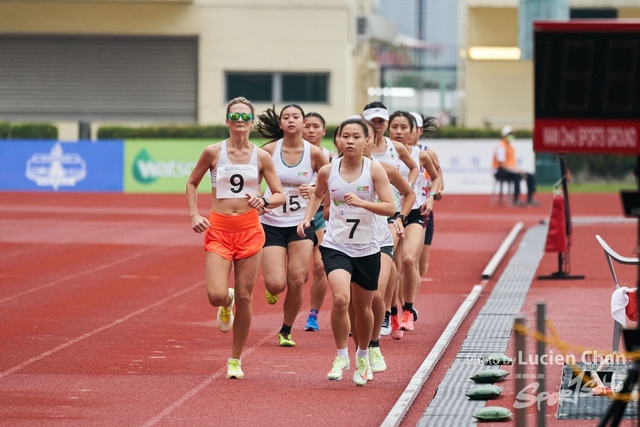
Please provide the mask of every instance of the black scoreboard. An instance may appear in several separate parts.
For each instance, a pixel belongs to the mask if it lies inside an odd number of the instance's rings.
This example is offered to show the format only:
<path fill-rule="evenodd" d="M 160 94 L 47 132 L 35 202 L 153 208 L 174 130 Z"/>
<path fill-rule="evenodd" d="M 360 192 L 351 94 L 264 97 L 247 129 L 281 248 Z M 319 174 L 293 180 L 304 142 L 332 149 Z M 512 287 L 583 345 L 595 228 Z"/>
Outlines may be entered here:
<path fill-rule="evenodd" d="M 534 151 L 559 152 L 613 152 L 633 154 L 640 154 L 638 135 L 640 131 L 640 21 L 596 20 L 582 20 L 563 22 L 534 22 L 534 94 L 535 106 Z"/>

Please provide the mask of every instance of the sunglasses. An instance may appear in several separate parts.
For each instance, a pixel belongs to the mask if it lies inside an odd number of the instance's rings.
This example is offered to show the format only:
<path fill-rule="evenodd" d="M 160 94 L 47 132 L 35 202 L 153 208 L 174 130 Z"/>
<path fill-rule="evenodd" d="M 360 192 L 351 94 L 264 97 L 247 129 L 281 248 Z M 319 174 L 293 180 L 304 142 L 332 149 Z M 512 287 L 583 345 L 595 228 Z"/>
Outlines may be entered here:
<path fill-rule="evenodd" d="M 237 121 L 241 120 L 244 122 L 248 122 L 253 120 L 254 116 L 253 114 L 249 113 L 229 113 L 228 112 L 227 117 L 230 121 Z"/>

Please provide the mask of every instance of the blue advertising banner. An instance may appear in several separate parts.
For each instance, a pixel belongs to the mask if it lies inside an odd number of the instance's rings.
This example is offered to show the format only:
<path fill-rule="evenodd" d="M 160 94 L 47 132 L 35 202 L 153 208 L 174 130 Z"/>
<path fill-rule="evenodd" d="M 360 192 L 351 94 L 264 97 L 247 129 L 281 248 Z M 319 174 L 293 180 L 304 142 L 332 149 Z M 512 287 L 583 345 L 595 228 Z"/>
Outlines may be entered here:
<path fill-rule="evenodd" d="M 123 192 L 123 141 L 92 142 L 88 141 L 72 142 L 16 140 L 6 141 L 0 141 L 0 190 L 68 191 L 90 191 Z"/>

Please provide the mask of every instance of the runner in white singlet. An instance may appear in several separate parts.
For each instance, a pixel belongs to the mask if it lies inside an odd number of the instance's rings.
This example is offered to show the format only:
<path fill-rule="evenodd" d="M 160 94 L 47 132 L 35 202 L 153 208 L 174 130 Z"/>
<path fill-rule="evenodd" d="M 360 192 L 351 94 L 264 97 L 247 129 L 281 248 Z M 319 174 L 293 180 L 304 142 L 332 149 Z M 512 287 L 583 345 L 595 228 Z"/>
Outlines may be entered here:
<path fill-rule="evenodd" d="M 264 233 L 260 224 L 257 210 L 269 206 L 276 208 L 284 203 L 284 195 L 270 155 L 249 142 L 249 133 L 254 122 L 254 108 L 246 98 L 235 98 L 228 103 L 226 123 L 231 137 L 225 141 L 207 146 L 202 153 L 187 181 L 186 193 L 193 231 L 205 234 L 206 266 L 206 287 L 210 304 L 218 308 L 217 322 L 223 333 L 233 329 L 233 341 L 231 355 L 227 363 L 227 378 L 244 378 L 240 360 L 250 327 L 252 315 L 252 294 L 260 263 Z M 197 204 L 197 188 L 207 171 L 211 171 L 212 191 L 212 203 L 209 219 L 200 215 Z M 258 184 L 264 177 L 273 195 L 268 199 L 257 196 Z M 232 268 L 234 272 L 234 288 L 229 287 L 229 278 Z M 235 317 L 232 311 L 235 304 Z"/>
<path fill-rule="evenodd" d="M 315 232 L 318 243 L 313 250 L 313 256 L 312 281 L 310 291 L 310 308 L 307 320 L 305 326 L 305 331 L 319 331 L 318 315 L 325 297 L 327 288 L 327 281 L 321 256 L 319 246 L 322 242 L 325 230 L 325 221 L 323 215 L 323 204 L 314 217 Z M 310 112 L 305 115 L 303 133 L 303 138 L 310 143 L 320 148 L 325 156 L 330 162 L 334 154 L 321 145 L 322 140 L 326 133 L 326 124 L 324 118 L 319 114 L 314 112 Z M 317 174 L 314 174 L 311 185 L 315 186 Z"/>
<path fill-rule="evenodd" d="M 350 368 L 348 351 L 349 331 L 359 340 L 356 356 L 356 369 L 352 378 L 357 385 L 363 385 L 373 377 L 370 366 L 368 350 L 373 324 L 372 301 L 377 285 L 380 267 L 380 251 L 375 215 L 390 216 L 394 211 L 393 198 L 387 176 L 381 166 L 364 157 L 363 153 L 369 132 L 365 123 L 358 119 L 351 119 L 342 123 L 338 144 L 343 156 L 320 170 L 316 186 L 303 220 L 298 227 L 298 234 L 303 237 L 327 191 L 330 197 L 330 214 L 321 250 L 324 264 L 333 298 L 331 321 L 334 337 L 338 352 L 327 378 L 331 380 L 341 380 L 344 372 Z M 349 307 L 351 302 L 355 317 L 355 329 L 350 328 Z"/>
<path fill-rule="evenodd" d="M 422 187 L 418 180 L 413 189 L 419 199 L 407 219 L 407 229 L 406 238 L 400 242 L 396 248 L 396 263 L 399 273 L 398 299 L 402 305 L 402 314 L 400 318 L 391 317 L 392 337 L 394 337 L 394 330 L 412 331 L 414 319 L 413 306 L 416 296 L 416 284 L 419 279 L 418 268 L 418 262 L 424 240 L 424 216 L 429 214 L 433 208 L 434 198 L 434 193 L 429 193 L 424 200 L 420 200 L 422 196 Z M 390 135 L 396 140 L 407 145 L 407 149 L 411 151 L 412 155 L 429 174 L 432 181 L 432 188 L 437 192 L 440 188 L 440 178 L 430 156 L 416 147 L 412 147 L 408 144 L 411 138 L 411 133 L 415 127 L 415 119 L 408 112 L 396 111 L 390 116 L 389 127 Z M 398 163 L 398 168 L 403 172 L 402 165 Z"/>
<path fill-rule="evenodd" d="M 304 112 L 298 105 L 292 104 L 283 107 L 279 116 L 274 109 L 269 109 L 259 116 L 258 132 L 265 138 L 275 140 L 262 148 L 272 155 L 274 166 L 282 184 L 286 200 L 285 204 L 277 209 L 268 209 L 260 218 L 266 236 L 262 260 L 262 270 L 266 289 L 265 294 L 269 304 L 275 304 L 280 293 L 287 290 L 283 306 L 283 323 L 278 335 L 279 346 L 292 347 L 296 345 L 292 339 L 291 328 L 301 308 L 303 299 L 303 288 L 308 276 L 310 261 L 315 240 L 315 228 L 309 229 L 307 235 L 301 239 L 295 229 L 304 216 L 305 209 L 310 195 L 313 190 L 311 183 L 313 177 L 328 161 L 320 149 L 302 138 Z"/>

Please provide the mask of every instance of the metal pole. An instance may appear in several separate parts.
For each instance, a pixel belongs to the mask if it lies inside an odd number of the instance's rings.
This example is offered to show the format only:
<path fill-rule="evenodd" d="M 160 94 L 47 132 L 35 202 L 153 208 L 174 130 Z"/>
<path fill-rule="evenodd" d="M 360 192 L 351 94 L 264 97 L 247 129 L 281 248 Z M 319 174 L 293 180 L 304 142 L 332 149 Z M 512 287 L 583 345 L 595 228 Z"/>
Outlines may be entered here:
<path fill-rule="evenodd" d="M 544 363 L 541 363 L 541 356 L 546 354 L 546 343 L 542 340 L 538 340 L 537 343 L 537 375 L 536 375 L 539 386 L 538 391 L 538 396 L 546 392 L 546 381 L 545 374 L 546 368 Z M 537 305 L 537 331 L 543 335 L 546 335 L 546 306 L 544 302 L 539 302 Z M 537 414 L 537 427 L 546 427 L 546 402 L 538 405 Z"/>
<path fill-rule="evenodd" d="M 516 372 L 516 395 L 526 387 L 526 374 L 525 335 L 518 331 L 516 331 L 515 343 L 516 349 L 515 374 Z M 519 404 L 515 415 L 516 427 L 526 427 L 526 408 Z M 515 320 L 515 324 L 521 327 L 525 327 L 525 317 L 522 315 L 518 315 Z"/>

